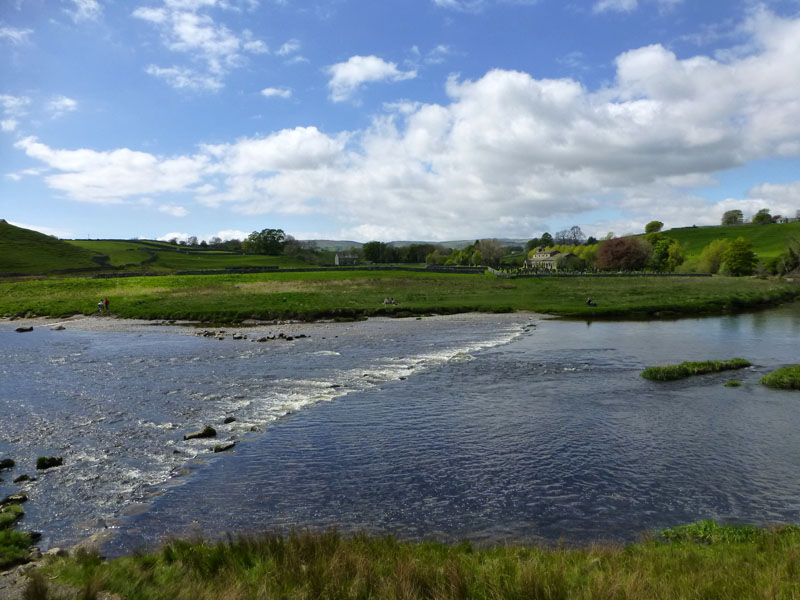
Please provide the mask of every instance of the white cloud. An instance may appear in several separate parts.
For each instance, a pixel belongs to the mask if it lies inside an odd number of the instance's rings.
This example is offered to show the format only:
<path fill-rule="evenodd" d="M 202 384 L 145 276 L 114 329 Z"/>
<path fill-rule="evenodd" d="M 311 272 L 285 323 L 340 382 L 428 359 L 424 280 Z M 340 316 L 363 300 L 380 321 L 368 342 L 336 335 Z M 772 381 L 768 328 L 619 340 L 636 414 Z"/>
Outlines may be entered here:
<path fill-rule="evenodd" d="M 184 217 L 188 215 L 189 211 L 185 208 L 181 206 L 173 205 L 162 205 L 158 207 L 158 211 L 173 217 Z"/>
<path fill-rule="evenodd" d="M 12 27 L 4 27 L 0 27 L 0 40 L 7 39 L 13 44 L 18 45 L 24 44 L 28 41 L 28 37 L 33 33 L 33 29 L 20 29 Z"/>
<path fill-rule="evenodd" d="M 57 118 L 69 112 L 77 110 L 77 102 L 73 99 L 63 96 L 56 96 L 46 103 L 46 110 L 51 114 L 52 118 Z"/>
<path fill-rule="evenodd" d="M 291 39 L 283 44 L 282 45 L 277 52 L 278 55 L 283 56 L 287 56 L 295 53 L 299 51 L 301 47 L 300 41 L 295 39 Z"/>
<path fill-rule="evenodd" d="M 63 239 L 72 239 L 75 237 L 72 232 L 63 229 L 29 224 L 20 222 L 10 221 L 10 224 L 22 228 L 37 231 L 46 235 L 54 236 Z"/>
<path fill-rule="evenodd" d="M 58 173 L 45 176 L 45 180 L 51 188 L 65 192 L 75 200 L 90 202 L 113 202 L 136 196 L 183 190 L 200 180 L 203 168 L 207 162 L 206 157 L 179 157 L 162 159 L 147 153 L 133 151 L 126 148 L 103 152 L 85 149 L 77 150 L 55 150 L 39 142 L 32 136 L 18 141 L 14 146 L 23 150 L 29 157 L 39 160 Z"/>
<path fill-rule="evenodd" d="M 26 114 L 26 108 L 30 103 L 30 98 L 23 96 L 15 96 L 4 94 L 0 94 L 0 106 L 3 110 L 3 114 L 10 116 L 20 116 Z"/>
<path fill-rule="evenodd" d="M 638 7 L 638 0 L 598 0 L 593 7 L 594 13 L 613 12 L 630 12 L 636 10 Z"/>
<path fill-rule="evenodd" d="M 762 206 L 785 213 L 799 193 L 795 185 L 755 187 L 748 197 L 711 203 L 688 192 L 688 187 L 711 184 L 715 173 L 771 157 L 800 157 L 800 119 L 796 119 L 800 92 L 800 19 L 781 18 L 763 9 L 755 11 L 743 26 L 751 52 L 725 60 L 704 56 L 681 58 L 658 44 L 619 54 L 614 82 L 594 92 L 572 79 L 538 79 L 524 72 L 494 70 L 473 81 L 450 77 L 446 87 L 449 100 L 441 104 L 406 102 L 386 106 L 365 131 L 330 134 L 313 127 L 299 127 L 221 144 L 200 146 L 195 156 L 159 157 L 126 149 L 105 152 L 53 149 L 29 137 L 16 145 L 50 168 L 46 183 L 78 200 L 124 200 L 167 192 L 192 193 L 198 202 L 247 214 L 321 214 L 346 234 L 402 239 L 436 239 L 482 235 L 526 236 L 554 222 L 586 223 L 601 218 L 611 231 L 626 232 L 656 218 L 672 226 L 717 223 L 725 209 L 736 206 L 749 215 Z M 338 85 L 330 88 L 342 98 L 350 97 L 362 83 L 404 76 L 391 64 L 376 58 L 372 70 L 350 60 L 351 71 L 336 71 Z"/>
<path fill-rule="evenodd" d="M 269 87 L 261 90 L 261 94 L 267 97 L 277 97 L 285 99 L 291 98 L 292 94 L 292 89 L 280 88 Z"/>
<path fill-rule="evenodd" d="M 87 21 L 98 21 L 102 15 L 103 9 L 100 3 L 96 0 L 72 0 L 73 8 L 65 10 L 76 23 Z"/>
<path fill-rule="evenodd" d="M 163 79 L 178 89 L 206 90 L 211 91 L 220 89 L 227 72 L 244 64 L 246 54 L 264 54 L 270 50 L 263 41 L 254 38 L 251 31 L 245 30 L 238 35 L 206 14 L 198 13 L 200 9 L 214 7 L 231 9 L 236 7 L 229 3 L 210 0 L 165 0 L 163 7 L 138 7 L 132 12 L 132 16 L 152 24 L 160 30 L 164 45 L 173 52 L 185 54 L 192 60 L 203 65 L 203 72 L 190 68 L 177 66 L 165 67 L 150 65 L 147 69 L 148 73 Z"/>
<path fill-rule="evenodd" d="M 200 73 L 188 68 L 174 67 L 164 68 L 154 65 L 150 65 L 144 70 L 151 75 L 163 79 L 171 86 L 177 89 L 182 89 L 198 91 L 216 91 L 222 88 L 223 84 L 220 78 L 213 75 Z"/>
<path fill-rule="evenodd" d="M 394 82 L 416 78 L 417 74 L 416 70 L 400 71 L 395 63 L 388 62 L 376 56 L 353 56 L 346 62 L 338 63 L 328 67 L 327 71 L 331 78 L 328 85 L 331 91 L 330 98 L 337 103 L 350 99 L 363 84 L 382 81 L 390 81 Z"/>
<path fill-rule="evenodd" d="M 0 121 L 0 129 L 4 132 L 10 132 L 15 131 L 18 125 L 18 121 L 14 119 L 5 119 Z"/>

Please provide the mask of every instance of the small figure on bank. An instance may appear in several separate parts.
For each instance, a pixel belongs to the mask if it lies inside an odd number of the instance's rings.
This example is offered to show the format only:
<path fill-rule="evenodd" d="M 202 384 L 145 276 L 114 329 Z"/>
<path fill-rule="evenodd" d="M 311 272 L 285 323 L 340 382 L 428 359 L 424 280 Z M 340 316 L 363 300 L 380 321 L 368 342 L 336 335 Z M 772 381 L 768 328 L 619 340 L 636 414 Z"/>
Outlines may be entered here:
<path fill-rule="evenodd" d="M 590 296 L 588 299 L 587 297 L 586 303 L 587 305 L 592 307 L 596 307 L 597 305 L 592 299 Z"/>
<path fill-rule="evenodd" d="M 105 311 L 108 311 L 109 307 L 109 302 L 108 298 L 105 298 L 104 301 L 104 307 Z"/>
<path fill-rule="evenodd" d="M 102 312 L 104 309 L 104 302 L 102 299 L 98 302 L 97 307 L 98 305 L 98 312 Z"/>

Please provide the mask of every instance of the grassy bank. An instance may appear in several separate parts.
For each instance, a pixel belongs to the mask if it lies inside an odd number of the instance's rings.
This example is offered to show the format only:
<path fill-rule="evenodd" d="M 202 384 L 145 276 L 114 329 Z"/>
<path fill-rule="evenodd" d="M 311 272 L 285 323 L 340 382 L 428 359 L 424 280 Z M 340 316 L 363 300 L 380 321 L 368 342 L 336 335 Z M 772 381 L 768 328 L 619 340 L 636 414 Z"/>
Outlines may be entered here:
<path fill-rule="evenodd" d="M 762 306 L 795 299 L 799 288 L 782 282 L 742 278 L 623 277 L 591 278 L 544 278 L 505 280 L 491 276 L 381 271 L 254 274 L 240 275 L 143 277 L 103 280 L 78 278 L 0 283 L 0 315 L 63 316 L 94 313 L 99 298 L 110 298 L 110 311 L 119 317 L 153 319 L 190 319 L 233 323 L 246 319 L 298 318 L 311 319 L 326 317 L 390 314 L 397 316 L 434 313 L 532 311 L 579 318 L 619 318 L 713 314 Z M 400 304 L 387 307 L 382 304 L 385 297 L 394 297 Z M 595 307 L 586 306 L 586 297 L 592 297 L 599 305 Z"/>
<path fill-rule="evenodd" d="M 751 366 L 750 362 L 744 359 L 739 358 L 735 358 L 727 361 L 712 361 L 684 362 L 676 365 L 656 366 L 647 368 L 641 372 L 641 376 L 647 379 L 658 381 L 669 381 L 683 379 L 693 376 L 730 370 L 745 368 Z"/>
<path fill-rule="evenodd" d="M 795 365 L 782 368 L 764 376 L 760 379 L 760 383 L 769 387 L 777 389 L 787 389 L 800 390 L 800 365 Z"/>
<path fill-rule="evenodd" d="M 40 599 L 53 597 L 45 591 L 48 581 L 67 583 L 94 594 L 108 590 L 126 599 L 225 600 L 280 598 L 305 599 L 317 598 L 492 599 L 571 599 L 792 598 L 800 594 L 800 527 L 767 530 L 750 527 L 721 527 L 710 521 L 666 531 L 662 537 L 624 547 L 601 545 L 583 549 L 514 547 L 474 548 L 467 544 L 452 546 L 435 543 L 416 543 L 359 535 L 347 538 L 334 532 L 265 535 L 218 543 L 174 541 L 153 554 L 142 553 L 108 562 L 85 553 L 72 558 L 54 560 L 35 581 Z"/>

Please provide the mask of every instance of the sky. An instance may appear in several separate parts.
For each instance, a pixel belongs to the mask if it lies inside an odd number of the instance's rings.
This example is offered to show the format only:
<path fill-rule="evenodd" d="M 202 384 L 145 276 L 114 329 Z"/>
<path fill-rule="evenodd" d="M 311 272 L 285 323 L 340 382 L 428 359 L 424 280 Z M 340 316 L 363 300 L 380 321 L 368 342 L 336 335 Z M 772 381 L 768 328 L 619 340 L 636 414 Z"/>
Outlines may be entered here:
<path fill-rule="evenodd" d="M 63 238 L 232 239 L 267 228 L 279 228 L 299 239 L 444 241 L 493 237 L 526 239 L 579 225 L 586 235 L 639 233 L 650 220 L 661 220 L 666 228 L 718 224 L 725 210 L 740 209 L 747 218 L 760 209 L 794 217 L 800 209 L 800 0 L 0 0 L 0 219 Z"/>

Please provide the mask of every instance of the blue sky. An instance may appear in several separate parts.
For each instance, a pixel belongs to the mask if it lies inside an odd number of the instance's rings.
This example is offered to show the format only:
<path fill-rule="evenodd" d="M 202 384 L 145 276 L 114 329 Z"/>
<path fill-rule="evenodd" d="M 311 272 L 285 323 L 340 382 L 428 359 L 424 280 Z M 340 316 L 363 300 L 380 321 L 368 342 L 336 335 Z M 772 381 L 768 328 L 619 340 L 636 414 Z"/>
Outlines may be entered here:
<path fill-rule="evenodd" d="M 499 237 L 526 238 L 579 225 L 587 235 L 637 233 L 654 218 L 672 227 L 718 223 L 724 210 L 741 209 L 747 217 L 762 208 L 794 217 L 800 201 L 800 0 L 327 0 L 0 0 L 0 219 L 62 237 L 99 238 L 241 237 L 254 230 L 280 228 L 300 239 L 441 240 Z"/>

